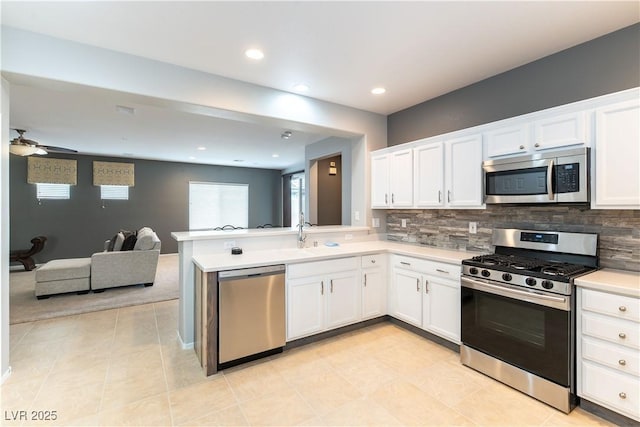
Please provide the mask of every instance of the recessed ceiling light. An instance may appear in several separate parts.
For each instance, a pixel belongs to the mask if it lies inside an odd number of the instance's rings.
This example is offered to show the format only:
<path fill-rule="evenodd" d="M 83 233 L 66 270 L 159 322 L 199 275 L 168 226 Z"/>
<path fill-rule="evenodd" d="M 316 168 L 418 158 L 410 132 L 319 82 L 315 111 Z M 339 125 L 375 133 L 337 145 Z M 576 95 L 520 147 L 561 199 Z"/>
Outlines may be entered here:
<path fill-rule="evenodd" d="M 189 156 L 190 161 L 191 160 L 195 160 L 197 158 L 193 156 Z"/>
<path fill-rule="evenodd" d="M 298 83 L 293 86 L 293 90 L 299 92 L 306 92 L 309 90 L 309 86 L 306 84 L 302 83 Z"/>
<path fill-rule="evenodd" d="M 239 162 L 237 163 L 244 162 L 244 160 L 240 159 L 234 159 L 233 162 Z"/>
<path fill-rule="evenodd" d="M 206 150 L 206 147 L 202 146 L 198 146 L 200 147 L 197 147 L 197 150 L 203 151 Z"/>
<path fill-rule="evenodd" d="M 279 156 L 279 154 L 272 154 L 272 158 L 278 158 Z"/>
<path fill-rule="evenodd" d="M 130 107 L 121 105 L 116 105 L 116 107 L 115 107 L 117 112 L 128 115 L 134 115 L 135 113 L 135 108 Z"/>
<path fill-rule="evenodd" d="M 248 49 L 245 51 L 245 55 L 249 58 L 255 60 L 260 60 L 264 58 L 264 54 L 260 49 L 250 48 L 252 49 Z"/>
<path fill-rule="evenodd" d="M 385 93 L 386 91 L 387 90 L 383 87 L 376 87 L 371 90 L 371 93 L 375 95 L 380 95 Z"/>

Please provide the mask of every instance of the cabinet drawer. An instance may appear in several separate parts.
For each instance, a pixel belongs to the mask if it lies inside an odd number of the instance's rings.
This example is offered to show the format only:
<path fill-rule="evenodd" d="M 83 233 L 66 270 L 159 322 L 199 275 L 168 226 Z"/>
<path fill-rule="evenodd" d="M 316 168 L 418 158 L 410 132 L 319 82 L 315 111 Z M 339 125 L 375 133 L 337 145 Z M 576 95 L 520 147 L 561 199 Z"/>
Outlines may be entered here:
<path fill-rule="evenodd" d="M 627 375 L 584 361 L 582 364 L 582 396 L 602 405 L 609 408 L 640 421 L 640 380 L 636 377 Z"/>
<path fill-rule="evenodd" d="M 339 272 L 358 269 L 358 257 L 349 257 L 347 258 L 343 258 L 312 262 L 295 264 L 292 264 L 287 267 L 287 272 L 288 278 L 306 277 L 324 275 Z"/>
<path fill-rule="evenodd" d="M 431 261 L 427 261 L 426 270 L 421 271 L 430 275 L 452 280 L 459 281 L 461 272 L 461 266 L 457 265 L 435 262 Z"/>
<path fill-rule="evenodd" d="M 613 316 L 624 319 L 640 322 L 640 299 L 636 298 L 618 295 L 587 289 L 582 289 L 582 306 L 583 310 L 588 310 Z"/>
<path fill-rule="evenodd" d="M 365 255 L 361 257 L 361 267 L 363 268 L 382 267 L 384 264 L 384 260 L 385 254 L 375 254 L 373 255 Z"/>
<path fill-rule="evenodd" d="M 640 355 L 637 351 L 592 338 L 586 337 L 582 337 L 582 357 L 591 361 L 599 363 L 634 376 L 640 376 Z"/>
<path fill-rule="evenodd" d="M 598 338 L 624 346 L 638 349 L 640 346 L 639 340 L 640 334 L 640 324 L 633 322 L 605 316 L 594 313 L 583 312 L 581 316 L 582 334 Z"/>
<path fill-rule="evenodd" d="M 400 268 L 408 270 L 422 272 L 428 269 L 429 261 L 411 257 L 400 255 L 392 255 L 392 263 L 393 267 Z"/>

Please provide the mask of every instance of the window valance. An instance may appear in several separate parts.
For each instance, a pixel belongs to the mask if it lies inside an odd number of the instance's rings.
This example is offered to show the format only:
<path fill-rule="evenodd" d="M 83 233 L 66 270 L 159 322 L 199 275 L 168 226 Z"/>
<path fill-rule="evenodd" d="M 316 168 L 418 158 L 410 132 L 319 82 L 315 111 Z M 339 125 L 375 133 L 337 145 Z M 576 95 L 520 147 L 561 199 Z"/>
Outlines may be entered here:
<path fill-rule="evenodd" d="M 132 163 L 104 162 L 100 161 L 93 161 L 93 183 L 95 186 L 106 185 L 113 185 L 134 186 L 135 182 L 134 164 Z"/>
<path fill-rule="evenodd" d="M 30 156 L 28 160 L 27 182 L 31 184 L 45 183 L 50 184 L 60 184 L 77 185 L 77 160 L 45 158 Z"/>

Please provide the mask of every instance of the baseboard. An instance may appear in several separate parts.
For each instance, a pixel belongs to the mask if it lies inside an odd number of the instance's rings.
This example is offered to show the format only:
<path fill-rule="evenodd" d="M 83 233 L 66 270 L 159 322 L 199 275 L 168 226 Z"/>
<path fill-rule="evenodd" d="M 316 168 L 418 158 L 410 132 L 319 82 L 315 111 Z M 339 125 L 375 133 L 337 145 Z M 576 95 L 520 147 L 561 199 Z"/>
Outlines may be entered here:
<path fill-rule="evenodd" d="M 12 370 L 11 366 L 9 366 L 7 370 L 3 374 L 1 378 L 0 379 L 0 385 L 1 385 L 11 376 Z"/>
<path fill-rule="evenodd" d="M 182 339 L 179 332 L 177 330 L 176 332 L 177 336 L 183 350 L 194 349 L 194 344 L 193 342 L 189 343 L 185 343 Z"/>

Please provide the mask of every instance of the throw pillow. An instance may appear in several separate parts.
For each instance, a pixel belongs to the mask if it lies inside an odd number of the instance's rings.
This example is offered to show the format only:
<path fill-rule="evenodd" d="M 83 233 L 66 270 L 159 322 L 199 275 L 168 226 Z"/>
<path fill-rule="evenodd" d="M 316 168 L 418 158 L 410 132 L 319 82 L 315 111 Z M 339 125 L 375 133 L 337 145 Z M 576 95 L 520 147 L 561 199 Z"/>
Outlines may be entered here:
<path fill-rule="evenodd" d="M 134 250 L 149 250 L 153 248 L 154 244 L 155 237 L 155 233 L 149 229 L 139 232 L 137 241 L 135 245 Z"/>
<path fill-rule="evenodd" d="M 116 234 L 110 239 L 106 250 L 110 252 L 114 250 L 114 245 L 115 245 L 118 234 Z"/>
<path fill-rule="evenodd" d="M 113 251 L 118 251 L 122 250 L 122 247 L 125 240 L 125 237 L 123 233 L 121 232 L 119 232 L 116 236 L 116 240 L 114 245 L 113 247 Z"/>
<path fill-rule="evenodd" d="M 132 234 L 125 238 L 121 249 L 123 251 L 128 251 L 133 250 L 134 247 L 137 239 L 135 235 Z"/>

